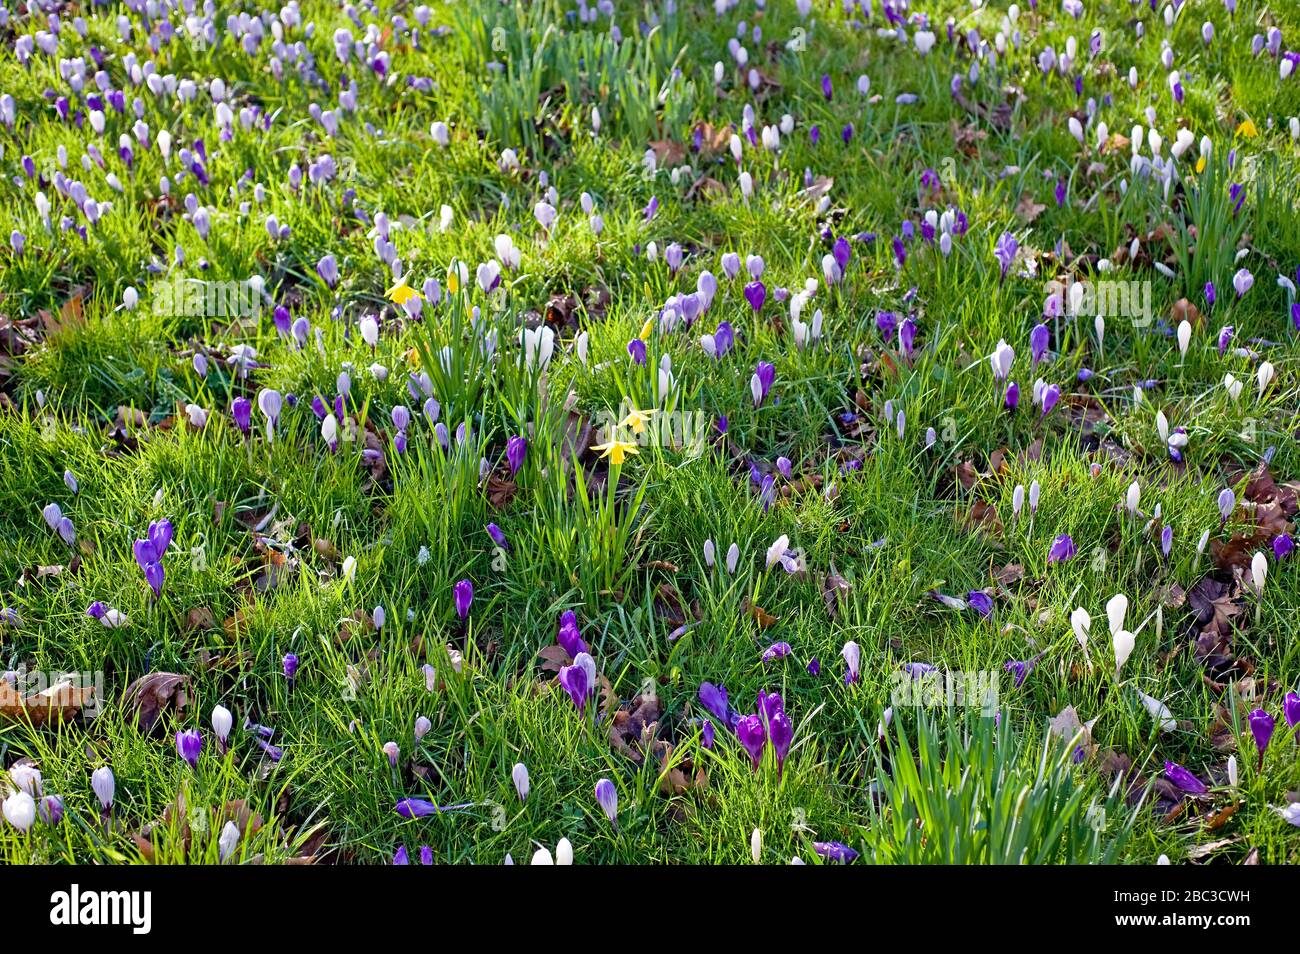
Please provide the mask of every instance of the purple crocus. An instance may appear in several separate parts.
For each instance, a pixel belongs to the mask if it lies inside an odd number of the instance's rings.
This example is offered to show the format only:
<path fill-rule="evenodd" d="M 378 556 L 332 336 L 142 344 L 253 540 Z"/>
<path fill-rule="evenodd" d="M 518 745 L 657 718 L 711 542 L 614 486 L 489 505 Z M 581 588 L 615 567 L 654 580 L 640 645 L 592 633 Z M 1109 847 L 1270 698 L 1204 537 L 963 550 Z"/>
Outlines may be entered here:
<path fill-rule="evenodd" d="M 704 708 L 717 719 L 729 728 L 734 729 L 738 722 L 739 716 L 729 705 L 726 688 L 706 681 L 701 684 L 699 692 L 699 699 Z"/>
<path fill-rule="evenodd" d="M 972 591 L 967 594 L 967 602 L 970 607 L 974 609 L 982 616 L 986 618 L 992 615 L 993 609 L 993 602 L 991 597 L 986 592 L 982 591 Z"/>
<path fill-rule="evenodd" d="M 633 338 L 628 342 L 627 347 L 628 354 L 637 365 L 644 366 L 646 362 L 647 354 L 647 350 L 645 342 L 639 338 Z"/>
<path fill-rule="evenodd" d="M 793 737 L 793 726 L 789 718 L 783 710 L 778 710 L 770 715 L 767 728 L 772 747 L 777 759 L 778 767 L 778 774 L 782 773 L 785 760 L 789 752 Z"/>
<path fill-rule="evenodd" d="M 1263 709 L 1255 709 L 1248 714 L 1248 723 L 1259 753 L 1259 768 L 1262 769 L 1265 753 L 1274 731 L 1275 725 L 1275 719 Z"/>
<path fill-rule="evenodd" d="M 1294 733 L 1297 743 L 1300 744 L 1300 707 L 1300 694 L 1292 691 L 1285 696 L 1283 702 L 1283 712 L 1284 718 L 1289 728 L 1296 731 Z"/>
<path fill-rule="evenodd" d="M 299 659 L 295 653 L 288 653 L 283 657 L 282 664 L 282 670 L 285 677 L 289 684 L 292 685 L 299 667 Z"/>
<path fill-rule="evenodd" d="M 1289 557 L 1293 552 L 1295 548 L 1294 541 L 1290 534 L 1282 533 L 1276 536 L 1272 541 L 1272 548 L 1276 559 L 1280 561 Z"/>
<path fill-rule="evenodd" d="M 177 731 L 175 738 L 176 749 L 179 756 L 190 765 L 191 769 L 196 769 L 202 746 L 202 737 L 200 732 L 196 729 Z"/>
<path fill-rule="evenodd" d="M 595 784 L 595 798 L 613 827 L 617 830 L 618 795 L 614 784 L 608 778 L 602 778 Z"/>
<path fill-rule="evenodd" d="M 716 731 L 712 721 L 705 719 L 701 729 L 701 743 L 705 749 L 712 749 L 715 741 Z"/>
<path fill-rule="evenodd" d="M 1020 394 L 1020 390 L 1018 384 L 1014 381 L 1010 381 L 1006 388 L 1004 396 L 1004 407 L 1009 411 L 1015 411 L 1018 405 Z"/>
<path fill-rule="evenodd" d="M 766 287 L 761 280 L 755 280 L 745 285 L 743 293 L 746 300 L 750 305 L 755 314 L 761 310 L 766 299 L 767 293 Z"/>
<path fill-rule="evenodd" d="M 1016 257 L 1019 248 L 1017 239 L 1009 232 L 1004 232 L 997 241 L 994 251 L 994 255 L 1000 266 L 1001 279 L 1005 280 L 1007 274 Z"/>
<path fill-rule="evenodd" d="M 564 649 L 571 659 L 576 658 L 579 653 L 589 653 L 589 647 L 581 638 L 575 613 L 571 610 L 566 610 L 561 614 L 557 637 L 557 643 Z"/>
<path fill-rule="evenodd" d="M 734 728 L 738 739 L 750 756 L 756 771 L 761 763 L 762 754 L 766 740 L 766 733 L 763 722 L 759 715 L 754 714 L 741 717 Z"/>
<path fill-rule="evenodd" d="M 584 712 L 589 693 L 589 689 L 586 670 L 577 664 L 562 667 L 559 672 L 558 678 L 561 685 L 567 692 L 580 714 Z"/>
<path fill-rule="evenodd" d="M 336 258 L 331 254 L 327 254 L 318 261 L 316 268 L 317 273 L 331 290 L 335 289 L 339 280 L 339 270 Z"/>
<path fill-rule="evenodd" d="M 516 435 L 508 438 L 506 449 L 506 458 L 512 475 L 517 474 L 525 459 L 528 446 L 526 437 Z"/>
<path fill-rule="evenodd" d="M 857 859 L 860 855 L 857 851 L 840 842 L 831 841 L 827 842 L 814 842 L 813 847 L 816 854 L 827 861 L 847 864 Z"/>
<path fill-rule="evenodd" d="M 1050 333 L 1048 327 L 1044 324 L 1040 323 L 1033 328 L 1030 335 L 1031 360 L 1033 368 L 1037 366 L 1045 356 L 1048 346 Z"/>
<path fill-rule="evenodd" d="M 252 404 L 250 400 L 244 397 L 236 397 L 231 403 L 231 411 L 235 424 L 246 437 L 250 433 Z"/>
<path fill-rule="evenodd" d="M 765 663 L 773 660 L 788 657 L 792 652 L 792 646 L 787 642 L 776 642 L 767 648 L 763 653 L 760 660 Z"/>
<path fill-rule="evenodd" d="M 1071 559 L 1077 553 L 1077 548 L 1070 535 L 1062 533 L 1056 536 L 1049 549 L 1048 558 L 1048 563 L 1057 563 Z"/>
<path fill-rule="evenodd" d="M 1178 764 L 1167 760 L 1164 764 L 1164 771 L 1167 779 L 1180 790 L 1191 795 L 1203 795 L 1208 793 L 1208 787 L 1189 770 Z"/>
<path fill-rule="evenodd" d="M 456 611 L 462 621 L 467 619 L 473 599 L 474 594 L 472 582 L 468 579 L 462 579 L 453 585 L 453 598 Z"/>
<path fill-rule="evenodd" d="M 510 547 L 509 543 L 504 533 L 496 523 L 489 523 L 485 528 L 487 533 L 495 545 L 503 550 L 509 551 Z"/>
<path fill-rule="evenodd" d="M 755 371 L 751 379 L 751 391 L 755 406 L 759 406 L 766 398 L 774 382 L 775 376 L 775 367 L 771 362 L 759 361 L 755 367 Z"/>

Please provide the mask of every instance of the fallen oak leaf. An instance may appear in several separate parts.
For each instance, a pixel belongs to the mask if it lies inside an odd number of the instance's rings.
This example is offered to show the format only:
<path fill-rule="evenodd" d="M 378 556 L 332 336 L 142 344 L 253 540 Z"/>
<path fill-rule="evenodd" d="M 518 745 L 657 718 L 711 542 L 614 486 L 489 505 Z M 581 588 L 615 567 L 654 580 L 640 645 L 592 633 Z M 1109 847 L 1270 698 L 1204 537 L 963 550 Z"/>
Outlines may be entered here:
<path fill-rule="evenodd" d="M 138 708 L 137 725 L 141 733 L 148 733 L 157 722 L 166 706 L 171 705 L 180 713 L 189 703 L 188 687 L 190 680 L 189 676 L 159 671 L 155 671 L 138 678 L 127 689 L 123 699 Z"/>

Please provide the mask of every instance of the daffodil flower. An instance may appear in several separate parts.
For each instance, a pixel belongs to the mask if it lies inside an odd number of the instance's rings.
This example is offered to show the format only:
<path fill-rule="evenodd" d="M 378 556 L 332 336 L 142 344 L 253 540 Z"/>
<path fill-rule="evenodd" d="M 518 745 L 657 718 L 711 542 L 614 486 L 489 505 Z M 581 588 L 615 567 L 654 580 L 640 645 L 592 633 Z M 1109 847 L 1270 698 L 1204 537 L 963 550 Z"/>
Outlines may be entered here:
<path fill-rule="evenodd" d="M 645 427 L 656 412 L 655 409 L 639 410 L 634 406 L 630 406 L 629 412 L 619 424 L 620 427 L 630 427 L 633 434 L 639 435 L 644 431 Z"/>
<path fill-rule="evenodd" d="M 413 298 L 419 298 L 421 294 L 407 284 L 405 278 L 399 278 L 393 286 L 387 290 L 386 294 L 389 299 L 398 305 L 403 305 Z"/>
<path fill-rule="evenodd" d="M 607 444 L 593 445 L 592 449 L 600 452 L 602 458 L 608 457 L 611 463 L 616 466 L 621 466 L 628 454 L 637 455 L 639 452 L 635 443 L 616 439 L 611 439 Z"/>

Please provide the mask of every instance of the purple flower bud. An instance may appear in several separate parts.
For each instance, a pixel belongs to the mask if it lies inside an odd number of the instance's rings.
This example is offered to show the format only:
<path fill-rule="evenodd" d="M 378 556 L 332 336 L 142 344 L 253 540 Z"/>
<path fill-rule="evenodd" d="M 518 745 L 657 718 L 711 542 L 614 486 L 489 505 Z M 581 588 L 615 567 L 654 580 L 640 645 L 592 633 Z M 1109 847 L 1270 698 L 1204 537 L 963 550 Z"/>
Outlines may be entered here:
<path fill-rule="evenodd" d="M 972 591 L 967 594 L 967 601 L 969 606 L 974 609 L 982 616 L 986 618 L 992 615 L 993 609 L 993 602 L 990 596 L 983 591 Z"/>
<path fill-rule="evenodd" d="M 244 435 L 248 435 L 250 431 L 252 404 L 250 400 L 244 397 L 237 397 L 232 402 L 231 409 L 232 415 L 237 426 Z"/>
<path fill-rule="evenodd" d="M 644 366 L 646 362 L 647 350 L 645 342 L 639 338 L 634 338 L 628 342 L 627 347 L 628 354 L 637 365 Z"/>
<path fill-rule="evenodd" d="M 759 312 L 765 303 L 767 292 L 765 285 L 762 281 L 757 279 L 745 285 L 743 292 L 745 298 L 755 313 Z"/>
<path fill-rule="evenodd" d="M 1057 384 L 1049 384 L 1043 389 L 1042 398 L 1042 416 L 1044 417 L 1051 412 L 1059 401 L 1062 392 Z"/>
<path fill-rule="evenodd" d="M 202 737 L 200 732 L 195 729 L 177 731 L 175 738 L 176 748 L 179 756 L 190 765 L 191 769 L 196 769 L 198 760 L 202 747 Z"/>
<path fill-rule="evenodd" d="M 468 579 L 462 579 L 453 585 L 453 598 L 456 611 L 462 621 L 466 619 L 469 613 L 474 594 L 472 582 Z"/>
<path fill-rule="evenodd" d="M 1195 795 L 1202 795 L 1208 792 L 1207 786 L 1191 772 L 1177 763 L 1166 761 L 1164 765 L 1164 771 L 1167 779 L 1183 792 Z"/>
<path fill-rule="evenodd" d="M 1017 408 L 1020 394 L 1020 390 L 1018 384 L 1014 381 L 1010 381 L 1007 386 L 1004 397 L 1004 406 L 1009 411 L 1013 411 Z"/>
<path fill-rule="evenodd" d="M 1272 548 L 1276 559 L 1280 561 L 1289 557 L 1293 552 L 1295 548 L 1293 538 L 1288 533 L 1280 533 L 1272 540 Z"/>
<path fill-rule="evenodd" d="M 292 683 L 299 668 L 299 659 L 295 653 L 288 653 L 283 657 L 282 664 L 282 670 L 285 677 L 290 683 Z"/>
<path fill-rule="evenodd" d="M 510 548 L 508 541 L 504 533 L 496 523 L 489 523 L 486 528 L 486 532 L 492 540 L 494 544 L 504 550 L 509 550 Z"/>
<path fill-rule="evenodd" d="M 48 826 L 52 827 L 59 824 L 64 814 L 64 806 L 61 797 L 54 795 L 47 795 L 40 800 L 38 811 L 41 821 Z"/>
<path fill-rule="evenodd" d="M 1283 714 L 1288 727 L 1294 730 L 1300 725 L 1300 694 L 1290 691 L 1283 700 Z M 1295 735 L 1298 743 L 1300 743 L 1300 731 L 1296 731 Z"/>
<path fill-rule="evenodd" d="M 814 842 L 813 847 L 816 854 L 828 861 L 846 864 L 850 863 L 859 857 L 859 853 L 855 850 L 842 843 L 832 841 L 830 842 Z"/>
<path fill-rule="evenodd" d="M 561 668 L 558 677 L 561 685 L 567 692 L 580 714 L 584 712 L 589 693 L 589 689 L 586 671 L 583 667 L 575 664 Z"/>
<path fill-rule="evenodd" d="M 527 438 L 520 436 L 512 436 L 507 440 L 506 455 L 509 468 L 512 475 L 517 474 L 525 459 L 528 446 Z"/>
<path fill-rule="evenodd" d="M 782 773 L 785 760 L 789 752 L 793 737 L 793 726 L 788 716 L 782 711 L 777 711 L 771 715 L 768 721 L 768 732 L 778 764 L 778 774 Z"/>
<path fill-rule="evenodd" d="M 1032 365 L 1036 367 L 1046 354 L 1050 333 L 1048 327 L 1044 324 L 1040 323 L 1033 328 L 1030 335 L 1031 357 Z"/>
<path fill-rule="evenodd" d="M 766 733 L 762 719 L 757 715 L 748 715 L 739 719 L 734 728 L 738 739 L 750 756 L 755 770 L 759 768 L 766 739 Z"/>
<path fill-rule="evenodd" d="M 617 820 L 618 798 L 617 791 L 613 783 L 609 779 L 603 778 L 596 783 L 595 790 L 595 796 L 599 805 L 613 826 L 617 829 Z"/>
<path fill-rule="evenodd" d="M 1259 767 L 1262 769 L 1265 752 L 1273 734 L 1275 726 L 1275 719 L 1263 709 L 1255 709 L 1248 714 L 1249 727 L 1256 744 L 1259 754 Z"/>
<path fill-rule="evenodd" d="M 1069 534 L 1060 534 L 1054 538 L 1049 550 L 1048 563 L 1062 562 L 1071 558 L 1076 554 L 1077 550 L 1076 546 Z"/>

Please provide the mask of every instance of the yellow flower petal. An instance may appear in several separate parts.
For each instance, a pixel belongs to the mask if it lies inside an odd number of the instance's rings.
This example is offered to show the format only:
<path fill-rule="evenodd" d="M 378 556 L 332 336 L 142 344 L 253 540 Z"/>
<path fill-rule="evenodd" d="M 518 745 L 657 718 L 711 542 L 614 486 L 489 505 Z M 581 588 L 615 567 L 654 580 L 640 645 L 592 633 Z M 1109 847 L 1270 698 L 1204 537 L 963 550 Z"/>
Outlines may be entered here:
<path fill-rule="evenodd" d="M 639 336 L 641 340 L 648 341 L 653 330 L 655 319 L 652 317 L 647 319 L 643 325 Z"/>
<path fill-rule="evenodd" d="M 1254 138 L 1258 136 L 1258 131 L 1253 121 L 1248 118 L 1239 124 L 1236 131 L 1237 135 L 1243 136 L 1247 138 Z"/>
<path fill-rule="evenodd" d="M 404 279 L 394 284 L 387 292 L 387 297 L 395 303 L 401 305 L 412 298 L 416 298 L 421 297 L 419 292 L 409 286 Z"/>

